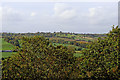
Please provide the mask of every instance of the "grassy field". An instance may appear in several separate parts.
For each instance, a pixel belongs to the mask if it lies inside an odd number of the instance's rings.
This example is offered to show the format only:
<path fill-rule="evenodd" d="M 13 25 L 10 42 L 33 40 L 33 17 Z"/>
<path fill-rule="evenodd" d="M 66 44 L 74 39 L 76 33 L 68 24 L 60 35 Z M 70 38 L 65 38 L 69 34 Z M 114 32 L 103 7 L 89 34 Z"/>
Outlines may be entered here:
<path fill-rule="evenodd" d="M 11 44 L 3 40 L 5 39 L 1 38 L 0 39 L 0 50 L 13 50 L 14 48 L 15 47 Z M 1 44 L 1 42 L 2 42 L 2 43 Z"/>
<path fill-rule="evenodd" d="M 4 58 L 8 57 L 13 56 L 11 55 L 18 53 L 16 52 L 0 52 L 0 59 L 1 57 Z M 2 54 L 2 55 L 1 56 L 1 54 Z"/>

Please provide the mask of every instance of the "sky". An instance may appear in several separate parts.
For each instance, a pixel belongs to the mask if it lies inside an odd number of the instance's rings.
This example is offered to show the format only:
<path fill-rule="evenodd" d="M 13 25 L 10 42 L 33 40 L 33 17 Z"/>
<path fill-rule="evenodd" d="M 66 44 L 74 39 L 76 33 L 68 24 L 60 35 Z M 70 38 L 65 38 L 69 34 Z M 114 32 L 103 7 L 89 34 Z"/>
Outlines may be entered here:
<path fill-rule="evenodd" d="M 17 33 L 38 32 L 56 32 L 60 31 L 65 32 L 86 33 L 105 33 L 109 32 L 112 28 L 111 26 L 113 25 L 117 25 L 118 23 L 118 2 L 3 2 L 0 6 L 0 15 L 2 12 L 2 20 L 0 20 L 1 23 L 2 21 L 2 32 L 13 32 Z"/>

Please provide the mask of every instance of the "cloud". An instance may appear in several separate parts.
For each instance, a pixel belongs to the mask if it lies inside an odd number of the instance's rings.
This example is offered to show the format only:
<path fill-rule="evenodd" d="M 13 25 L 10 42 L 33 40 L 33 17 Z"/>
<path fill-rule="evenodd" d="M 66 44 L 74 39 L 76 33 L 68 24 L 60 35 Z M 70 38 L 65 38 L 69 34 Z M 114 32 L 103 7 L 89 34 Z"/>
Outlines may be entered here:
<path fill-rule="evenodd" d="M 35 16 L 36 14 L 36 12 L 33 12 L 29 15 L 31 16 Z"/>
<path fill-rule="evenodd" d="M 6 15 L 17 14 L 21 14 L 23 13 L 19 11 L 14 9 L 9 6 L 3 6 L 2 9 L 3 14 L 4 13 L 3 15 L 6 14 L 4 15 L 8 14 Z"/>
<path fill-rule="evenodd" d="M 90 12 L 89 16 L 92 17 L 95 15 L 96 9 L 97 8 L 89 8 L 89 12 Z"/>
<path fill-rule="evenodd" d="M 67 10 L 65 11 L 59 15 L 61 17 L 65 19 L 67 19 L 74 18 L 76 15 L 76 11 L 74 10 Z"/>
<path fill-rule="evenodd" d="M 54 6 L 55 14 L 59 14 L 66 10 L 67 8 L 68 10 L 68 5 L 64 3 L 56 3 Z"/>
<path fill-rule="evenodd" d="M 87 13 L 89 20 L 90 24 L 95 25 L 108 24 L 112 24 L 116 23 L 117 20 L 116 21 L 115 18 L 117 19 L 117 7 L 116 7 L 116 12 L 112 12 L 115 11 L 114 9 L 113 11 L 113 8 L 108 6 L 109 7 L 101 7 L 99 6 L 94 8 L 90 8 L 88 9 L 89 11 L 88 15 Z"/>
<path fill-rule="evenodd" d="M 23 27 L 25 30 L 25 26 L 27 26 L 29 24 L 28 20 L 29 22 L 30 14 L 29 16 L 30 12 L 29 14 L 28 12 L 16 9 L 9 6 L 3 6 L 2 9 L 2 29 L 3 31 L 7 31 L 10 32 L 8 31 L 16 32 L 20 30 L 23 30 Z"/>
<path fill-rule="evenodd" d="M 75 8 L 72 6 L 70 6 L 64 3 L 57 3 L 54 8 L 55 14 L 57 18 L 55 20 L 57 21 L 54 21 L 58 24 L 61 24 L 62 26 L 62 30 L 74 32 L 91 32 L 95 33 L 93 32 L 97 33 L 100 32 L 98 33 L 103 32 L 107 32 L 111 29 L 110 25 L 111 26 L 115 24 L 117 24 L 117 6 L 98 6 L 87 8 L 82 9 L 82 8 L 78 6 L 79 7 Z"/>
<path fill-rule="evenodd" d="M 2 17 L 3 20 L 3 23 L 7 21 L 8 22 L 16 21 L 20 21 L 23 20 L 23 12 L 19 11 L 7 6 L 3 6 L 2 9 L 3 7 L 2 14 L 3 19 Z"/>
<path fill-rule="evenodd" d="M 54 10 L 55 14 L 53 14 L 57 17 L 64 19 L 69 19 L 74 18 L 77 14 L 76 15 L 76 10 L 73 9 L 68 5 L 64 3 L 56 3 L 54 7 Z"/>

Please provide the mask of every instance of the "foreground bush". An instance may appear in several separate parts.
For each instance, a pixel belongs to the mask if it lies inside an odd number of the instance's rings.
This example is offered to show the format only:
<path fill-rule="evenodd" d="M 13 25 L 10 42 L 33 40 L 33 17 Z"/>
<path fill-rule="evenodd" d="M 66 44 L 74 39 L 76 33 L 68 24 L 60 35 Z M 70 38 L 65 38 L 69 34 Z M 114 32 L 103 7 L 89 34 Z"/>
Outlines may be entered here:
<path fill-rule="evenodd" d="M 23 37 L 21 42 L 21 46 L 22 45 L 20 49 L 18 49 L 18 54 L 7 59 L 3 60 L 2 77 L 2 79 L 8 78 L 7 79 L 21 78 L 24 79 L 32 79 L 49 78 L 63 78 L 70 77 L 70 75 L 73 69 L 72 68 L 74 67 L 72 67 L 74 60 L 72 52 L 65 47 L 61 46 L 59 46 L 55 47 L 50 44 L 49 41 L 42 37 Z"/>
<path fill-rule="evenodd" d="M 119 61 L 120 45 L 120 28 L 118 28 L 118 25 L 115 29 L 113 26 L 112 32 L 111 30 L 107 35 L 107 37 L 103 38 L 98 38 L 98 40 L 87 47 L 88 48 L 82 51 L 85 55 L 84 57 L 81 57 L 81 61 L 78 63 L 81 63 L 77 65 L 81 71 L 79 74 L 81 74 L 82 77 L 93 78 L 105 78 L 113 80 L 111 79 L 116 78 L 118 79 L 119 78 L 120 70 L 117 68 L 120 66 Z"/>

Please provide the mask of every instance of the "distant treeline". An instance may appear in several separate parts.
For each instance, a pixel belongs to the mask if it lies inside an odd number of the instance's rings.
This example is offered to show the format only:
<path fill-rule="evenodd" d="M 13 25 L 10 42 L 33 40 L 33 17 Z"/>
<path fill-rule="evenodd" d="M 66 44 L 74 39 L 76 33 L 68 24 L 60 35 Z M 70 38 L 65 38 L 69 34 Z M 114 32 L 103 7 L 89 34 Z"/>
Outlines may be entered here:
<path fill-rule="evenodd" d="M 9 33 L 3 32 L 2 35 L 2 37 L 9 36 L 14 36 L 12 35 L 17 36 L 34 36 L 38 35 L 46 37 L 60 37 L 67 38 L 71 38 L 67 35 L 75 35 L 83 37 L 93 37 L 91 38 L 98 37 L 106 37 L 106 34 L 88 34 L 90 33 L 85 34 L 71 33 L 55 32 L 53 33 L 48 32 L 44 32 L 30 33 Z M 74 36 L 70 37 L 74 39 Z M 63 36 L 64 36 L 65 37 L 63 37 Z"/>

